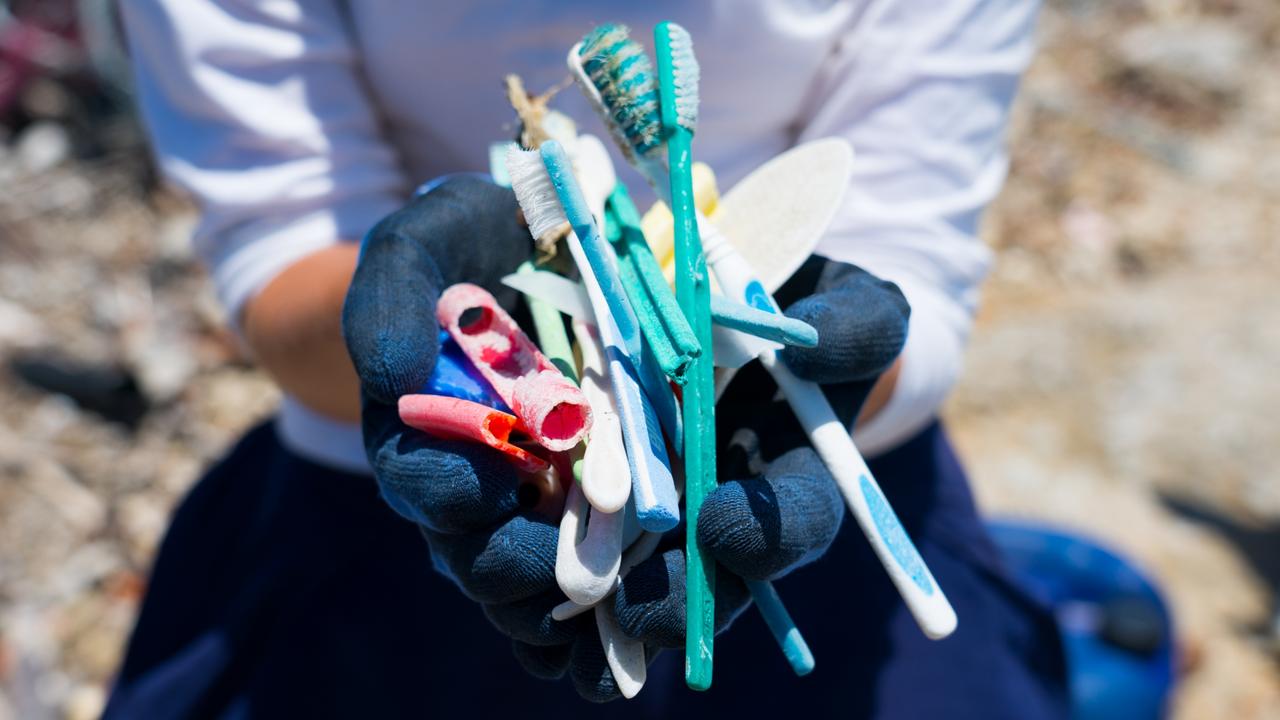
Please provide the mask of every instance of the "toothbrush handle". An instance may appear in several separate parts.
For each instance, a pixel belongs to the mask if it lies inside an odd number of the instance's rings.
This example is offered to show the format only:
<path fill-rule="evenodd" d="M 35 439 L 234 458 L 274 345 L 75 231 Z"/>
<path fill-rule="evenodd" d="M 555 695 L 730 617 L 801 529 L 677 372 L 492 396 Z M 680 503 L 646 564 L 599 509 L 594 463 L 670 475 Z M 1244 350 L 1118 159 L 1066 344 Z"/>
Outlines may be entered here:
<path fill-rule="evenodd" d="M 617 272 L 610 248 L 601 235 L 600 228 L 573 172 L 572 163 L 561 145 L 555 141 L 547 141 L 540 149 L 544 164 L 563 210 L 583 251 L 575 255 L 575 260 L 585 260 L 602 291 L 601 295 L 612 316 L 628 354 L 635 356 L 640 353 L 640 331 L 635 314 L 626 300 L 625 292 Z M 586 274 L 588 270 L 579 263 L 581 271 Z"/>
<path fill-rule="evenodd" d="M 658 532 L 672 529 L 679 521 L 678 501 L 666 451 L 656 418 L 641 389 L 640 382 L 622 345 L 621 335 L 604 301 L 598 280 L 592 272 L 577 234 L 572 232 L 568 239 L 569 249 L 582 274 L 597 321 L 597 328 L 605 356 L 631 473 L 633 495 L 642 526 L 647 530 Z"/>
<path fill-rule="evenodd" d="M 789 664 L 798 677 L 806 675 L 814 669 L 815 659 L 807 643 L 787 611 L 772 583 L 765 581 L 747 580 L 746 584 L 762 616 Z"/>
<path fill-rule="evenodd" d="M 788 370 L 777 354 L 761 355 L 760 361 L 777 382 L 811 440 L 814 448 L 826 465 L 864 534 L 924 633 L 932 639 L 941 639 L 951 634 L 958 624 L 955 612 L 896 516 L 857 449 L 846 427 L 839 420 L 818 385 L 798 378 Z"/>
<path fill-rule="evenodd" d="M 704 352 L 692 361 L 690 381 L 683 390 L 682 416 L 685 432 L 686 611 L 685 681 L 692 690 L 706 690 L 711 686 L 713 673 L 716 565 L 714 559 L 702 550 L 695 534 L 703 499 L 716 487 L 714 387 L 710 309 L 710 286 L 707 266 L 694 218 L 695 207 L 690 168 L 690 133 L 686 128 L 672 128 L 667 147 L 671 168 L 667 187 L 674 223 L 676 271 L 676 299 Z"/>
<path fill-rule="evenodd" d="M 889 505 L 846 428 L 839 420 L 819 386 L 793 375 L 774 351 L 760 355 L 761 363 L 775 379 L 838 486 L 853 515 L 921 628 L 929 638 L 942 639 L 956 628 L 957 619 L 954 611 Z M 754 275 L 750 267 L 711 223 L 702 222 L 709 231 L 703 238 L 708 258 L 725 294 L 763 310 L 778 312 L 777 304 Z"/>

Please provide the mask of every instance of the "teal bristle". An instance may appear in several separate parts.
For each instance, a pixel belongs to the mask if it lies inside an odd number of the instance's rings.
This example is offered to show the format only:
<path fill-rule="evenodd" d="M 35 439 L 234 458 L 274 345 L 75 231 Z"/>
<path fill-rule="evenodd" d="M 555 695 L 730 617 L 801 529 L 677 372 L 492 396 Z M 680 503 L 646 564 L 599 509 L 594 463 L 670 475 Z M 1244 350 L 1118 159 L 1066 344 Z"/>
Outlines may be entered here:
<path fill-rule="evenodd" d="M 628 27 L 616 24 L 601 25 L 584 37 L 580 51 L 584 71 L 599 92 L 606 107 L 637 155 L 644 156 L 661 147 L 663 140 L 656 76 L 652 63 L 641 45 L 630 39 Z"/>

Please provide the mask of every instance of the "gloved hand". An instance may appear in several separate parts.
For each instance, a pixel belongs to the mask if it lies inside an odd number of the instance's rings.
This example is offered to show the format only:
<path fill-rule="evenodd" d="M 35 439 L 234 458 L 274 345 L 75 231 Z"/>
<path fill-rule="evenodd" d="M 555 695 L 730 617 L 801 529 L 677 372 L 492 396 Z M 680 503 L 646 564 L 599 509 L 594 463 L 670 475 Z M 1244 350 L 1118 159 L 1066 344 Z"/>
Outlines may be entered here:
<path fill-rule="evenodd" d="M 773 580 L 821 555 L 835 536 L 844 507 L 833 478 L 810 445 L 802 426 L 766 371 L 755 362 L 739 372 L 717 405 L 718 463 L 722 484 L 705 500 L 699 523 L 699 538 L 725 568 L 747 579 Z M 797 377 L 820 383 L 838 417 L 851 428 L 878 377 L 895 362 L 906 341 L 910 308 L 897 286 L 854 266 L 813 255 L 775 295 L 786 315 L 805 321 L 819 331 L 819 344 L 814 348 L 785 347 L 782 359 Z M 777 506 L 777 514 L 751 513 L 758 524 L 728 523 L 725 519 L 741 517 L 752 507 Z M 747 477 L 753 479 L 722 482 L 724 477 Z"/>
<path fill-rule="evenodd" d="M 842 419 L 851 426 L 867 395 L 881 374 L 890 367 L 901 352 L 906 340 L 910 308 L 897 286 L 853 265 L 812 256 L 778 292 L 776 298 L 785 308 L 785 315 L 805 321 L 819 331 L 819 345 L 813 348 L 787 347 L 782 354 L 783 360 L 795 375 L 823 385 Z"/>
<path fill-rule="evenodd" d="M 396 402 L 400 395 L 420 391 L 431 373 L 438 351 L 435 303 L 443 288 L 463 280 L 485 286 L 501 300 L 512 297 L 497 282 L 530 253 L 528 231 L 518 221 L 512 193 L 473 177 L 450 180 L 382 221 L 368 236 L 343 311 L 344 334 L 362 385 L 364 442 L 383 498 L 401 515 L 418 524 L 429 543 L 436 569 L 452 579 L 468 597 L 482 604 L 493 625 L 512 638 L 515 655 L 529 672 L 546 679 L 569 674 L 578 692 L 588 700 L 605 701 L 619 696 L 590 613 L 563 622 L 552 619 L 550 610 L 564 600 L 554 576 L 559 518 L 540 516 L 521 498 L 518 475 L 496 451 L 473 443 L 438 439 L 404 426 L 397 417 Z M 834 537 L 844 510 L 832 482 L 800 437 L 795 450 L 772 463 L 760 477 L 727 483 L 710 495 L 701 514 L 698 532 L 708 550 L 728 569 L 746 578 L 775 578 L 820 555 Z M 670 533 L 652 557 L 632 569 L 609 605 L 623 630 L 653 649 L 684 646 L 685 614 L 683 529 Z M 717 627 L 722 630 L 750 601 L 742 580 L 728 572 L 719 574 L 717 586 Z M 846 341 L 861 342 L 855 332 Z"/>

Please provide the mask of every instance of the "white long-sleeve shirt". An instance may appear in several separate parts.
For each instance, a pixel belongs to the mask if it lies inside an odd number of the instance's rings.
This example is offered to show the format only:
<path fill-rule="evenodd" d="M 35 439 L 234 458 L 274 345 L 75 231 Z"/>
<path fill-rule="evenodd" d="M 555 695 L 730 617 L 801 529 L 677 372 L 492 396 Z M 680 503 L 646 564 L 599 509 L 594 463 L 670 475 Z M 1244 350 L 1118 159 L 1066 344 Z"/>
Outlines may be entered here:
<path fill-rule="evenodd" d="M 660 19 L 676 20 L 691 32 L 702 71 L 696 157 L 712 165 L 725 188 L 767 159 L 803 140 L 835 135 L 847 138 L 857 152 L 851 189 L 818 251 L 898 283 L 913 308 L 898 386 L 887 406 L 854 434 L 864 452 L 874 455 L 904 440 L 931 420 L 958 374 L 989 252 L 976 236 L 980 213 L 999 190 L 1006 171 L 1003 132 L 1017 80 L 1030 59 L 1037 0 L 652 0 L 648 2 L 351 0 L 130 0 L 121 4 L 137 69 L 140 104 L 164 175 L 195 196 L 203 212 L 194 242 L 231 317 L 282 269 L 328 244 L 358 240 L 378 219 L 400 206 L 414 184 L 446 172 L 487 169 L 488 145 L 514 136 L 513 116 L 501 87 L 503 75 L 515 71 L 535 92 L 564 81 L 567 49 L 600 21 L 630 24 L 634 38 L 649 46 L 649 29 Z M 304 456 L 350 470 L 366 467 L 356 428 L 325 420 L 286 398 L 279 425 L 284 442 Z M 604 133 L 572 87 L 553 102 L 586 129 Z M 635 188 L 642 184 L 628 169 L 620 176 Z"/>

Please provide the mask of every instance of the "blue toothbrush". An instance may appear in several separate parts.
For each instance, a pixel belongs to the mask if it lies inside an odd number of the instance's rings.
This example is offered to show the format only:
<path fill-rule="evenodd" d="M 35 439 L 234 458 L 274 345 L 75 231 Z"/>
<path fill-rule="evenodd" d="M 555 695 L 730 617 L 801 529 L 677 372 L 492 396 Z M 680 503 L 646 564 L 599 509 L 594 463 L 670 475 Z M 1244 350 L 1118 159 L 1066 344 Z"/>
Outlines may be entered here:
<path fill-rule="evenodd" d="M 588 247 L 598 247 L 604 243 L 559 142 L 547 141 L 540 151 L 524 151 L 513 147 L 509 153 L 507 168 L 518 200 L 535 238 L 568 221 L 574 230 L 569 239 L 569 247 L 582 274 L 596 314 L 597 328 L 604 345 L 631 472 L 633 495 L 640 524 L 646 531 L 661 532 L 674 528 L 679 522 L 678 502 L 669 460 L 657 418 L 641 387 L 641 378 L 633 358 L 627 351 L 625 338 L 606 299 L 609 276 L 607 271 L 602 278 L 595 273 L 595 264 L 607 267 L 606 261 L 592 264 Z M 630 310 L 624 294 L 613 304 Z M 639 340 L 638 325 L 630 325 Z"/>

